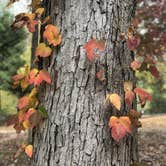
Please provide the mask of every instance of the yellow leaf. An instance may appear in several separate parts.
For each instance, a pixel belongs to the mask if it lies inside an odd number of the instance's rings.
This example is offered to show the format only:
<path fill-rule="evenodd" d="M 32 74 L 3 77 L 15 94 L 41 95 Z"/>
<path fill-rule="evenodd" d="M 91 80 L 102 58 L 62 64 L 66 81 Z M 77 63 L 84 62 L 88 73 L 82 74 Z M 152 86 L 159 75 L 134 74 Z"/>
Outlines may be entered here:
<path fill-rule="evenodd" d="M 45 43 L 40 43 L 36 49 L 35 56 L 46 57 L 50 56 L 52 51 L 53 50 L 49 47 L 47 47 Z"/>
<path fill-rule="evenodd" d="M 62 39 L 61 38 L 60 32 L 59 31 L 57 27 L 51 24 L 50 24 L 46 26 L 45 29 L 44 33 L 43 34 L 44 39 L 48 39 L 47 40 L 49 44 L 50 45 L 51 45 L 55 46 L 60 45 Z"/>
<path fill-rule="evenodd" d="M 114 93 L 115 94 L 111 94 L 107 96 L 106 100 L 109 100 L 112 105 L 117 109 L 120 110 L 121 106 L 121 98 L 118 94 Z"/>
<path fill-rule="evenodd" d="M 125 93 L 127 91 L 132 91 L 133 87 L 133 83 L 130 81 L 125 81 L 124 84 L 124 89 Z"/>
<path fill-rule="evenodd" d="M 21 80 L 21 87 L 23 91 L 29 86 L 29 84 L 28 80 L 25 78 Z"/>
<path fill-rule="evenodd" d="M 30 128 L 30 124 L 29 120 L 25 120 L 23 123 L 24 130 L 25 129 L 29 129 Z"/>
<path fill-rule="evenodd" d="M 45 9 L 43 8 L 39 8 L 37 9 L 36 9 L 35 13 L 41 15 L 43 14 Z"/>
<path fill-rule="evenodd" d="M 31 145 L 29 145 L 25 147 L 25 152 L 31 159 L 33 152 L 33 146 Z"/>

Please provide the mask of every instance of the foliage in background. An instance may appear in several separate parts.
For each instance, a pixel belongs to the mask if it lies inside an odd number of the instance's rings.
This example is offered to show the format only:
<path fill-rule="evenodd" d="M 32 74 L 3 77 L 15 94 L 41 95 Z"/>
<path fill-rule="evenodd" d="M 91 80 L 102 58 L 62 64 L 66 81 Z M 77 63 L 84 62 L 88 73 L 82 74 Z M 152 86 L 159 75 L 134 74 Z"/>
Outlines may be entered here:
<path fill-rule="evenodd" d="M 0 6 L 0 56 L 0 61 L 1 59 L 0 68 L 0 113 L 4 115 L 7 116 L 16 113 L 17 97 L 14 93 L 11 85 L 12 85 L 11 77 L 18 72 L 16 71 L 27 62 L 22 56 L 26 55 L 28 54 L 27 53 L 23 53 L 27 47 L 26 44 L 27 33 L 24 29 L 18 30 L 13 33 L 10 26 L 13 20 L 13 15 L 6 9 L 4 9 L 4 3 L 3 5 L 1 1 Z M 4 118 L 3 117 L 1 114 L 1 118 Z M 27 56 L 26 57 L 28 60 Z"/>
<path fill-rule="evenodd" d="M 166 112 L 166 94 L 166 84 L 165 86 L 166 80 L 166 71 L 165 66 L 166 62 L 165 59 L 166 47 L 165 43 L 166 35 L 166 23 L 164 20 L 166 17 L 166 1 L 164 0 L 138 0 L 139 3 L 138 6 L 136 14 L 136 19 L 135 21 L 139 23 L 138 30 L 141 36 L 141 43 L 138 49 L 139 49 L 138 53 L 141 54 L 146 54 L 146 56 L 151 57 L 152 57 L 154 61 L 158 60 L 157 64 L 157 68 L 160 72 L 160 78 L 157 80 L 152 77 L 151 74 L 145 71 L 143 72 L 137 72 L 138 84 L 143 87 L 147 88 L 151 91 L 153 96 L 153 100 L 147 107 L 147 113 L 157 113 Z M 143 66 L 144 69 L 146 69 L 146 66 Z M 151 11 L 152 12 L 147 12 L 147 11 Z"/>
<path fill-rule="evenodd" d="M 25 50 L 26 46 L 25 40 L 27 36 L 25 30 L 18 30 L 13 33 L 13 32 L 10 27 L 11 23 L 12 23 L 13 19 L 12 15 L 7 11 L 3 11 L 3 14 L 0 15 L 0 57 L 1 61 L 0 66 L 0 89 L 7 90 L 11 88 L 11 76 L 17 73 L 17 69 L 22 66 L 23 66 L 25 62 L 24 61 L 20 56 Z"/>

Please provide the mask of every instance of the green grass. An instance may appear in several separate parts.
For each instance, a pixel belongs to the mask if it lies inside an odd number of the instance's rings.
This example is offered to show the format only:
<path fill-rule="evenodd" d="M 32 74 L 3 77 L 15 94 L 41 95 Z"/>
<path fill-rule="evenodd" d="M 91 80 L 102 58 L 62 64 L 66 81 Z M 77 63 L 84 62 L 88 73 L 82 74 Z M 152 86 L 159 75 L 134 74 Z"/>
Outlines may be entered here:
<path fill-rule="evenodd" d="M 18 100 L 17 96 L 13 94 L 9 91 L 7 91 L 1 90 L 0 92 L 1 92 L 0 96 L 1 100 L 1 106 L 0 113 L 6 116 L 17 113 L 17 108 L 16 110 Z"/>

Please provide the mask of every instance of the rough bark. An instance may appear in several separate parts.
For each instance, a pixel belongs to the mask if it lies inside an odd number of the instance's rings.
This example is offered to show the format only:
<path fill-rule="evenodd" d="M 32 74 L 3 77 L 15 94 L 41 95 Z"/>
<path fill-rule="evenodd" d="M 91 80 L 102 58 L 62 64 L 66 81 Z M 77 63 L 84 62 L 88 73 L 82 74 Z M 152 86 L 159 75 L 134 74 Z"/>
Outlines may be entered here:
<path fill-rule="evenodd" d="M 133 59 L 133 54 L 127 49 L 125 41 L 120 40 L 118 37 L 121 32 L 126 32 L 130 24 L 131 18 L 135 10 L 135 0 L 45 0 L 44 4 L 46 8 L 46 15 L 51 15 L 53 24 L 57 25 L 60 29 L 63 41 L 60 47 L 56 49 L 50 59 L 43 62 L 43 67 L 48 69 L 51 74 L 53 80 L 51 86 L 45 85 L 42 89 L 40 95 L 41 102 L 46 106 L 50 118 L 46 120 L 34 131 L 34 152 L 33 165 L 36 166 L 129 166 L 135 160 L 137 160 L 137 143 L 136 134 L 126 137 L 117 144 L 110 136 L 110 130 L 108 126 L 108 121 L 111 114 L 118 114 L 112 107 L 109 111 L 104 104 L 106 94 L 114 92 L 124 97 L 123 82 L 129 80 L 135 82 L 134 73 L 130 68 L 130 64 Z M 90 38 L 103 39 L 106 41 L 106 51 L 104 55 L 100 56 L 96 63 L 91 63 L 87 60 L 85 51 L 83 47 Z M 102 82 L 97 79 L 95 75 L 98 70 L 99 65 L 105 69 L 106 82 Z M 122 110 L 119 114 L 126 114 L 128 109 L 123 100 Z"/>

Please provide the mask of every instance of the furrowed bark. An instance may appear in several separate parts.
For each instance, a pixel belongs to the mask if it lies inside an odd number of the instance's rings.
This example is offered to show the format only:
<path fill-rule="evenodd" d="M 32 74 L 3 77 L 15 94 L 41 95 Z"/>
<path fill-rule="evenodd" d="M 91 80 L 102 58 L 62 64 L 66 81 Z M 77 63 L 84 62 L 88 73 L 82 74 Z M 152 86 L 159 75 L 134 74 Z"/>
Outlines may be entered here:
<path fill-rule="evenodd" d="M 127 49 L 125 41 L 121 40 L 118 36 L 123 32 L 127 32 L 133 14 L 135 10 L 135 0 L 45 0 L 44 5 L 46 9 L 46 15 L 52 16 L 52 23 L 58 26 L 62 35 L 62 43 L 59 47 L 55 49 L 51 58 L 43 62 L 43 68 L 47 68 L 51 75 L 53 80 L 51 86 L 45 85 L 41 88 L 40 95 L 40 99 L 48 111 L 49 118 L 42 123 L 39 127 L 34 130 L 33 140 L 34 144 L 34 150 L 33 165 L 36 166 L 129 166 L 133 161 L 137 160 L 137 137 L 136 133 L 126 137 L 118 143 L 112 139 L 108 123 L 111 114 L 126 114 L 128 109 L 123 100 L 121 112 L 118 113 L 114 108 L 106 109 L 105 103 L 106 94 L 111 93 L 117 93 L 124 99 L 123 84 L 125 80 L 130 80 L 135 84 L 134 72 L 130 68 L 130 64 L 133 60 L 133 54 Z M 106 40 L 106 52 L 94 63 L 89 62 L 86 57 L 86 53 L 83 47 L 90 38 L 101 39 Z M 95 75 L 101 66 L 104 68 L 106 81 L 102 82 L 97 79 Z"/>

